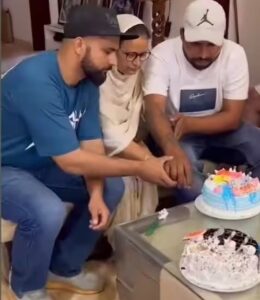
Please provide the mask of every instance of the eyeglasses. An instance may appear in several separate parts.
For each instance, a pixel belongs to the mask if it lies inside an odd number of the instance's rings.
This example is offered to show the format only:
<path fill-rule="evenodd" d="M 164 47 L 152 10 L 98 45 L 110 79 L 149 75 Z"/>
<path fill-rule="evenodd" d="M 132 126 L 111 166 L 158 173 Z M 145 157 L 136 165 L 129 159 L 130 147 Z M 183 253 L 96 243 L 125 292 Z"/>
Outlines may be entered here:
<path fill-rule="evenodd" d="M 144 61 L 148 59 L 151 53 L 150 51 L 142 52 L 144 53 L 130 52 L 125 52 L 121 50 L 122 53 L 125 54 L 126 58 L 127 61 L 131 62 L 135 61 L 138 56 L 140 59 L 140 61 Z"/>

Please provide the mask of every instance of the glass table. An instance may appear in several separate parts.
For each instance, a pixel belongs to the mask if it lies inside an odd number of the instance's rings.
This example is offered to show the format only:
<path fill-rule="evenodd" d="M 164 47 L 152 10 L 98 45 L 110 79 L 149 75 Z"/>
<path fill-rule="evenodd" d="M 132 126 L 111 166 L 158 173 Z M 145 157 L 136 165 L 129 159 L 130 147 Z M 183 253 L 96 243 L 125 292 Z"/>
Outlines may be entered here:
<path fill-rule="evenodd" d="M 153 226 L 157 220 L 157 214 L 132 222 L 120 225 L 116 228 L 115 235 L 117 277 L 117 283 L 120 300 L 200 300 L 260 300 L 260 284 L 254 288 L 243 292 L 233 293 L 217 293 L 204 290 L 197 287 L 188 282 L 182 275 L 179 270 L 179 260 L 184 247 L 183 236 L 190 232 L 210 228 L 228 228 L 240 230 L 252 236 L 259 242 L 260 240 L 260 215 L 250 219 L 232 221 L 215 219 L 202 214 L 194 207 L 194 203 L 175 207 L 168 210 L 169 214 L 166 220 L 161 221 L 160 226 Z"/>

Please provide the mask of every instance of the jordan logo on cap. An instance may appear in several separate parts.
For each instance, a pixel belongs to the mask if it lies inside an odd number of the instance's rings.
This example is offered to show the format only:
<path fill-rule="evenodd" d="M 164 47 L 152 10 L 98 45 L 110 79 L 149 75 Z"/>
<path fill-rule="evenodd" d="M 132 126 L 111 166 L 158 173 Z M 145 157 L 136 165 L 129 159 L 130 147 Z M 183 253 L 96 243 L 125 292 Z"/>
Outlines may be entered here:
<path fill-rule="evenodd" d="M 196 25 L 199 26 L 204 23 L 208 23 L 213 26 L 214 24 L 208 20 L 208 15 L 209 9 L 208 8 L 206 12 L 201 19 L 201 21 Z"/>

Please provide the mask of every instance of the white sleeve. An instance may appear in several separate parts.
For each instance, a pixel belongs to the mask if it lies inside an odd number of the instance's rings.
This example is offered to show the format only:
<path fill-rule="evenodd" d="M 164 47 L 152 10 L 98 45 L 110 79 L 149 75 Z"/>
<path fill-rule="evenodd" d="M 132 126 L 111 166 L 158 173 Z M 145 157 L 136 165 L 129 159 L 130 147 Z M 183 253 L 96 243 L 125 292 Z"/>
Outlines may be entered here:
<path fill-rule="evenodd" d="M 152 51 L 152 53 L 149 59 L 146 64 L 144 72 L 144 76 L 143 91 L 145 96 L 151 94 L 157 94 L 165 96 L 167 96 L 168 92 L 170 78 L 168 69 L 169 67 L 166 62 L 157 51 Z M 155 48 L 155 50 L 159 50 L 157 49 Z"/>
<path fill-rule="evenodd" d="M 249 75 L 247 58 L 244 50 L 241 46 L 234 51 L 230 54 L 229 61 L 226 67 L 225 72 L 224 88 L 223 93 L 224 99 L 235 100 L 244 100 L 248 98 L 249 82 Z"/>

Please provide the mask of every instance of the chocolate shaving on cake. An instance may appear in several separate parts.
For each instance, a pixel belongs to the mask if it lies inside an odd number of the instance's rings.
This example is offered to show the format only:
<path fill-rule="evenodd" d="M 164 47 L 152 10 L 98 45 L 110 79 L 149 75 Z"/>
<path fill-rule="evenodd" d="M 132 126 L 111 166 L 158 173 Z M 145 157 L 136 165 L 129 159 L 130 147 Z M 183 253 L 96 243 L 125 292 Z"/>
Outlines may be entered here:
<path fill-rule="evenodd" d="M 236 250 L 237 250 L 243 245 L 250 245 L 256 248 L 256 253 L 259 253 L 259 249 L 258 244 L 253 238 L 245 234 L 240 231 L 232 229 L 223 229 L 211 228 L 213 229 L 208 229 L 203 235 L 204 238 L 207 239 L 216 235 L 220 241 L 220 245 L 224 245 L 224 241 L 227 239 L 230 239 L 236 242 Z"/>

